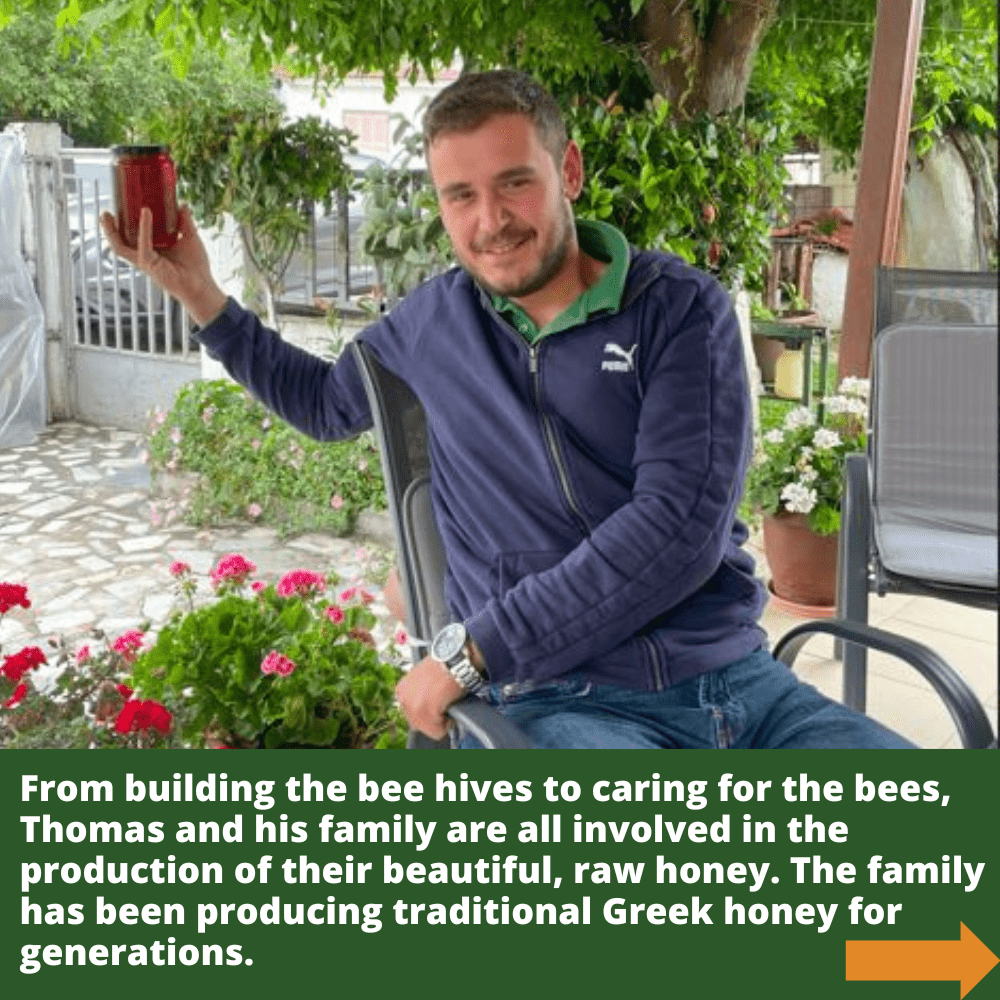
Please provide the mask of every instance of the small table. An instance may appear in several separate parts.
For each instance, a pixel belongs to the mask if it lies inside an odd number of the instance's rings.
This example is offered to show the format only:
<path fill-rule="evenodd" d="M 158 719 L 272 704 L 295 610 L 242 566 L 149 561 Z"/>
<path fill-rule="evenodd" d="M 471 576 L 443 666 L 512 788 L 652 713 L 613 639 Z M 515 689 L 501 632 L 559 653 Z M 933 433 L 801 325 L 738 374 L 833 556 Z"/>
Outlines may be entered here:
<path fill-rule="evenodd" d="M 824 417 L 823 397 L 825 397 L 829 358 L 829 327 L 820 325 L 775 321 L 752 320 L 751 329 L 753 334 L 781 341 L 787 349 L 803 349 L 803 393 L 801 399 L 803 406 L 812 407 L 812 350 L 814 342 L 818 340 L 820 349 L 820 388 L 817 420 L 821 425 Z M 771 389 L 760 394 L 769 398 L 780 398 Z"/>

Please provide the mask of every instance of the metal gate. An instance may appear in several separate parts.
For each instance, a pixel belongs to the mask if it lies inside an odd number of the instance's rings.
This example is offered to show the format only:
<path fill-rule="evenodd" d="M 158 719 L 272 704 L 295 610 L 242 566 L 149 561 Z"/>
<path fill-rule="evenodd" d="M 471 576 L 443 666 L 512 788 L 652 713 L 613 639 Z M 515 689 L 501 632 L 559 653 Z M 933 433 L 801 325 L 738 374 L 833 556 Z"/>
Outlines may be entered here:
<path fill-rule="evenodd" d="M 109 150 L 67 150 L 63 152 L 63 176 L 69 232 L 69 267 L 73 306 L 68 363 L 73 414 L 81 421 L 138 430 L 145 429 L 151 409 L 169 408 L 179 387 L 200 376 L 200 355 L 192 336 L 192 322 L 178 301 L 160 291 L 150 279 L 115 254 L 98 224 L 101 212 L 111 210 L 111 155 Z"/>

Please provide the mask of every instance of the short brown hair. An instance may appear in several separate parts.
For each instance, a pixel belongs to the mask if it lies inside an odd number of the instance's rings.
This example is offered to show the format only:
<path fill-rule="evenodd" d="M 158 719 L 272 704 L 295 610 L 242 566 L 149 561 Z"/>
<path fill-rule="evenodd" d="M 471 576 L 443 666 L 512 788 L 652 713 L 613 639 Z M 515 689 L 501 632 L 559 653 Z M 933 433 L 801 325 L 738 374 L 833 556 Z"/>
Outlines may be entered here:
<path fill-rule="evenodd" d="M 496 114 L 519 114 L 529 119 L 534 125 L 541 141 L 560 168 L 568 139 L 561 111 L 555 100 L 544 88 L 522 72 L 511 70 L 494 70 L 482 72 L 462 74 L 458 79 L 436 95 L 427 108 L 423 121 L 423 131 L 425 155 L 429 153 L 430 146 L 439 135 L 450 132 L 472 132 Z"/>

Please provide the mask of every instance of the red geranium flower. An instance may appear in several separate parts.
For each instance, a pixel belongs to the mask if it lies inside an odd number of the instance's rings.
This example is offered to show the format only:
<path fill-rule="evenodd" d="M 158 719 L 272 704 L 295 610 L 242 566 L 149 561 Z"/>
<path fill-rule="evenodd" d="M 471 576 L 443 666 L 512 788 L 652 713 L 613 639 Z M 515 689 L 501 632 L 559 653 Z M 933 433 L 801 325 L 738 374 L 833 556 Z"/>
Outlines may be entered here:
<path fill-rule="evenodd" d="M 165 735 L 169 730 L 172 720 L 172 714 L 161 704 L 152 699 L 148 700 L 130 699 L 125 705 L 116 720 L 115 727 L 116 731 L 123 734 L 138 731 L 143 731 L 154 728 Z"/>
<path fill-rule="evenodd" d="M 19 653 L 6 657 L 0 670 L 8 679 L 16 683 L 20 681 L 22 677 L 28 670 L 35 669 L 40 665 L 47 662 L 45 655 L 39 647 L 24 647 Z"/>
<path fill-rule="evenodd" d="M 31 603 L 27 598 L 27 586 L 3 582 L 0 585 L 0 616 L 6 613 L 13 607 L 20 606 L 26 609 L 30 608 Z"/>
<path fill-rule="evenodd" d="M 11 708 L 20 702 L 27 693 L 28 687 L 25 683 L 20 683 L 16 688 L 12 696 L 6 701 L 4 703 L 4 708 Z"/>

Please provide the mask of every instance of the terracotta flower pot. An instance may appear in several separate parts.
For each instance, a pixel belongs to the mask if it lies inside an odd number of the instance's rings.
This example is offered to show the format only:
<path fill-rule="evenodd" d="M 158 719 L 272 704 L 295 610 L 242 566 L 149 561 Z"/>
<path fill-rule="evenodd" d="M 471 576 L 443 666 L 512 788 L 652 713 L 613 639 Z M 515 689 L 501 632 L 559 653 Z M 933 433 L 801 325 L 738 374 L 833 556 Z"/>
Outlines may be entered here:
<path fill-rule="evenodd" d="M 806 515 L 783 512 L 776 515 L 768 515 L 763 518 L 764 550 L 771 573 L 771 590 L 782 601 L 815 609 L 832 608 L 836 602 L 836 580 L 838 549 L 838 535 L 822 536 L 810 530 Z"/>
<path fill-rule="evenodd" d="M 784 348 L 783 342 L 760 334 L 752 334 L 751 337 L 753 350 L 758 367 L 761 373 L 761 380 L 766 384 L 773 384 L 775 376 L 775 365 Z"/>

